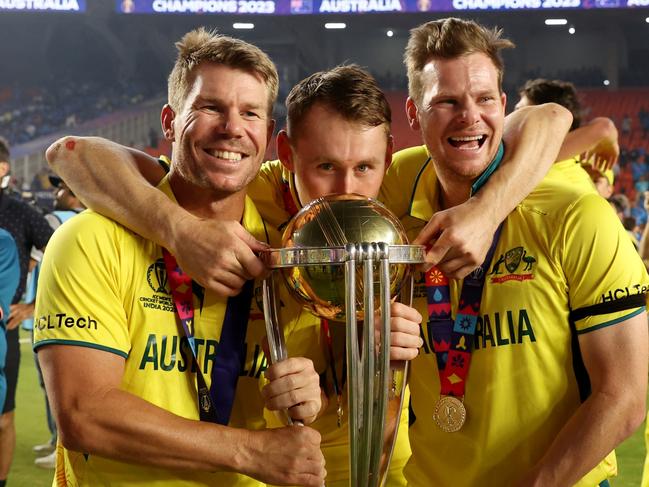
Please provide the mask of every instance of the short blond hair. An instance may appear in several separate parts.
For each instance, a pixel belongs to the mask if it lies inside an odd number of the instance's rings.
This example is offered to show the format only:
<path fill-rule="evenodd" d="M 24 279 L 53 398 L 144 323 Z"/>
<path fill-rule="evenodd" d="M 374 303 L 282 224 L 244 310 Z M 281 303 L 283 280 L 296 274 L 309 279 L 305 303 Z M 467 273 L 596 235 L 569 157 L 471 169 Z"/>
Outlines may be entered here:
<path fill-rule="evenodd" d="M 176 111 L 180 111 L 193 82 L 193 72 L 201 63 L 208 62 L 216 63 L 252 74 L 261 78 L 268 88 L 269 115 L 271 113 L 278 94 L 279 79 L 275 65 L 261 49 L 247 42 L 210 31 L 200 27 L 187 33 L 175 44 L 178 51 L 177 59 L 168 79 L 168 104 Z"/>
<path fill-rule="evenodd" d="M 421 102 L 423 87 L 421 75 L 426 64 L 433 58 L 451 59 L 475 53 L 481 53 L 486 55 L 493 61 L 498 73 L 498 85 L 501 92 L 504 66 L 500 51 L 505 48 L 514 48 L 514 42 L 501 37 L 502 29 L 489 29 L 473 21 L 451 18 L 445 18 L 425 23 L 411 30 L 404 56 L 404 63 L 407 68 L 409 96 L 417 103 Z"/>

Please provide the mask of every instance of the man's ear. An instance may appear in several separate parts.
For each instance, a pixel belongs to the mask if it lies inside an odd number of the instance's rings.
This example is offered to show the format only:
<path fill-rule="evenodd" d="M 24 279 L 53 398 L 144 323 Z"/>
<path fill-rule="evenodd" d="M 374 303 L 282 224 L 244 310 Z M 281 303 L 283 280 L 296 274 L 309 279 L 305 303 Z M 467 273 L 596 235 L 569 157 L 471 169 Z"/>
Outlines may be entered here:
<path fill-rule="evenodd" d="M 406 113 L 409 125 L 412 130 L 416 131 L 420 131 L 420 126 L 418 118 L 418 109 L 413 99 L 408 96 L 406 103 Z"/>
<path fill-rule="evenodd" d="M 175 137 L 174 121 L 176 115 L 174 111 L 169 104 L 165 104 L 162 109 L 161 114 L 161 124 L 164 136 L 166 140 L 174 141 Z"/>
<path fill-rule="evenodd" d="M 277 151 L 278 157 L 281 162 L 288 170 L 292 172 L 294 171 L 293 153 L 290 140 L 286 131 L 287 130 L 281 130 L 277 136 Z"/>

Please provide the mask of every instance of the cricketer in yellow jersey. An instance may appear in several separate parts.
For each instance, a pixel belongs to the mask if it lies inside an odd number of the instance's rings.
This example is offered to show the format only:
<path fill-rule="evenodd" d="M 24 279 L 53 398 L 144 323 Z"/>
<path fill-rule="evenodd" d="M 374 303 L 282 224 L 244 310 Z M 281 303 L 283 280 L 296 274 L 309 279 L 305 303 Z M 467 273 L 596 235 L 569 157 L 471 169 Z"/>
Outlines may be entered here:
<path fill-rule="evenodd" d="M 285 167 L 276 161 L 262 165 L 260 175 L 252 184 L 249 191 L 264 218 L 273 227 L 279 229 L 302 204 L 324 194 L 353 192 L 373 196 L 377 194 L 386 167 L 390 160 L 391 142 L 389 135 L 389 109 L 382 94 L 368 75 L 355 67 L 346 66 L 315 75 L 298 84 L 287 101 L 289 123 L 288 132 L 281 132 L 278 138 L 278 152 Z M 323 450 L 327 459 L 328 485 L 345 484 L 348 475 L 346 433 L 336 426 L 335 398 L 330 397 L 328 410 L 314 425 L 322 424 Z M 292 330 L 287 337 L 288 347 L 292 348 L 297 340 L 309 348 L 318 370 L 324 374 L 328 373 L 326 363 L 322 358 L 323 350 L 318 348 L 320 332 L 319 321 L 315 320 L 309 329 Z M 403 485 L 403 477 L 400 471 L 409 454 L 405 430 L 401 430 L 389 480 L 389 485 Z M 103 161 L 113 161 L 125 158 L 128 154 L 107 142 L 90 139 L 83 142 L 95 146 L 95 150 L 89 150 L 87 156 Z M 405 335 L 405 329 L 393 335 L 393 345 L 399 341 L 409 339 L 408 346 L 393 347 L 393 359 L 407 359 L 413 356 L 406 348 L 418 347 L 421 342 Z M 155 180 L 161 172 L 160 168 L 146 156 L 132 152 L 137 157 L 140 170 L 148 163 L 145 172 L 154 173 L 150 178 Z M 79 185 L 84 198 L 92 198 L 97 195 L 88 194 L 88 184 Z M 308 86 L 321 86 L 322 93 L 308 93 Z M 339 112 L 341 106 L 349 106 L 348 113 Z M 335 98 L 352 101 L 348 103 L 335 103 Z M 78 185 L 82 171 L 73 176 Z M 355 109 L 359 106 L 365 107 L 365 112 Z M 340 373 L 342 366 L 335 367 Z"/>
<path fill-rule="evenodd" d="M 168 254 L 161 265 L 161 247 L 92 212 L 62 230 L 45 254 L 37 307 L 36 348 L 60 432 L 54 485 L 197 485 L 256 485 L 267 482 L 321 486 L 326 475 L 318 432 L 307 426 L 265 430 L 259 391 L 254 390 L 264 365 L 259 346 L 265 328 L 250 278 L 238 298 L 220 297 L 184 279 Z M 199 217 L 238 221 L 260 240 L 266 238 L 263 223 L 246 194 L 246 186 L 256 175 L 273 128 L 271 112 L 277 93 L 277 73 L 270 59 L 256 47 L 242 41 L 197 29 L 185 35 L 177 44 L 179 55 L 169 80 L 169 101 L 160 114 L 165 135 L 174 145 L 172 169 L 159 194 Z M 270 383 L 260 392 L 270 408 L 288 408 L 292 417 L 310 423 L 321 408 L 319 378 L 309 359 L 291 358 L 264 371 Z M 48 150 L 47 159 L 71 157 L 79 150 L 76 139 L 61 140 Z"/>
<path fill-rule="evenodd" d="M 550 178 L 541 184 L 504 222 L 491 264 L 484 270 L 485 285 L 475 322 L 465 329 L 474 332 L 472 356 L 451 366 L 462 367 L 463 375 L 444 376 L 466 411 L 465 424 L 448 416 L 460 430 L 452 434 L 435 411 L 440 398 L 440 370 L 432 353 L 425 353 L 413 361 L 410 383 L 414 416 L 409 434 L 413 455 L 404 472 L 410 485 L 500 485 L 525 486 L 558 485 L 598 485 L 615 473 L 610 452 L 640 424 L 644 416 L 647 369 L 647 323 L 644 306 L 649 279 L 604 199 Z M 387 198 L 402 197 L 403 188 L 412 188 L 405 224 L 414 235 L 436 210 L 457 206 L 469 198 L 474 183 L 490 170 L 501 143 L 505 101 L 501 88 L 503 64 L 498 51 L 514 46 L 497 32 L 470 21 L 449 18 L 430 22 L 412 30 L 406 53 L 409 82 L 408 116 L 412 128 L 421 132 L 427 150 L 415 149 L 395 159 L 386 179 L 395 185 L 385 188 Z M 459 281 L 450 280 L 451 309 L 456 313 Z M 429 292 L 420 286 L 419 309 L 432 306 L 421 295 Z M 422 327 L 429 352 L 433 344 L 426 326 Z M 427 277 L 431 283 L 444 281 L 434 272 Z"/>

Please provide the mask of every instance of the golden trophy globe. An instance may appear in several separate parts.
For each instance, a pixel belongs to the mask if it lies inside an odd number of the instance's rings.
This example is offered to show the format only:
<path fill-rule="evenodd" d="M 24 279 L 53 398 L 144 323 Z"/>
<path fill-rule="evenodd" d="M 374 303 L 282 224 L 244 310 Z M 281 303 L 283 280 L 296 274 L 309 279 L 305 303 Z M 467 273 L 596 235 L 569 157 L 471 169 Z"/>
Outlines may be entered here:
<path fill-rule="evenodd" d="M 281 274 L 291 294 L 314 314 L 327 320 L 342 322 L 345 335 L 347 371 L 347 403 L 350 452 L 350 486 L 380 487 L 384 483 L 399 423 L 406 383 L 407 366 L 391 368 L 389 356 L 390 344 L 390 300 L 398 295 L 408 305 L 412 299 L 412 282 L 410 266 L 424 262 L 424 250 L 422 246 L 409 245 L 402 226 L 396 217 L 378 201 L 357 195 L 328 195 L 314 200 L 295 215 L 285 229 L 282 240 L 283 248 L 266 251 L 261 256 L 273 271 L 263 284 L 263 297 L 267 332 L 272 363 L 285 359 L 287 354 L 282 329 L 278 320 L 278 306 L 275 289 L 277 274 Z"/>

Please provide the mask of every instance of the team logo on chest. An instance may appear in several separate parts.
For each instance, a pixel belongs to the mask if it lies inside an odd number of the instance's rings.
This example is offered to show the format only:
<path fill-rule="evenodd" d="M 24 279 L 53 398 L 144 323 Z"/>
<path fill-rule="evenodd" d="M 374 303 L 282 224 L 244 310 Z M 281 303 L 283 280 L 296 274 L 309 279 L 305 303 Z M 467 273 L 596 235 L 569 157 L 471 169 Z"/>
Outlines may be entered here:
<path fill-rule="evenodd" d="M 170 292 L 167 288 L 167 274 L 163 258 L 158 260 L 149 266 L 147 270 L 147 281 L 153 292 L 170 295 Z"/>
<path fill-rule="evenodd" d="M 146 293 L 146 287 L 141 288 L 142 294 L 138 299 L 144 308 L 153 309 L 169 312 L 174 312 L 173 302 L 170 291 L 168 287 L 168 278 L 163 258 L 159 259 L 148 266 L 146 273 L 146 280 L 149 287 L 153 292 L 150 294 Z"/>
<path fill-rule="evenodd" d="M 521 281 L 530 280 L 534 278 L 533 269 L 537 261 L 535 257 L 528 253 L 526 249 L 522 246 L 517 246 L 500 255 L 493 265 L 490 274 L 491 283 L 496 284 L 512 280 Z M 509 274 L 503 274 L 508 270 Z"/>

